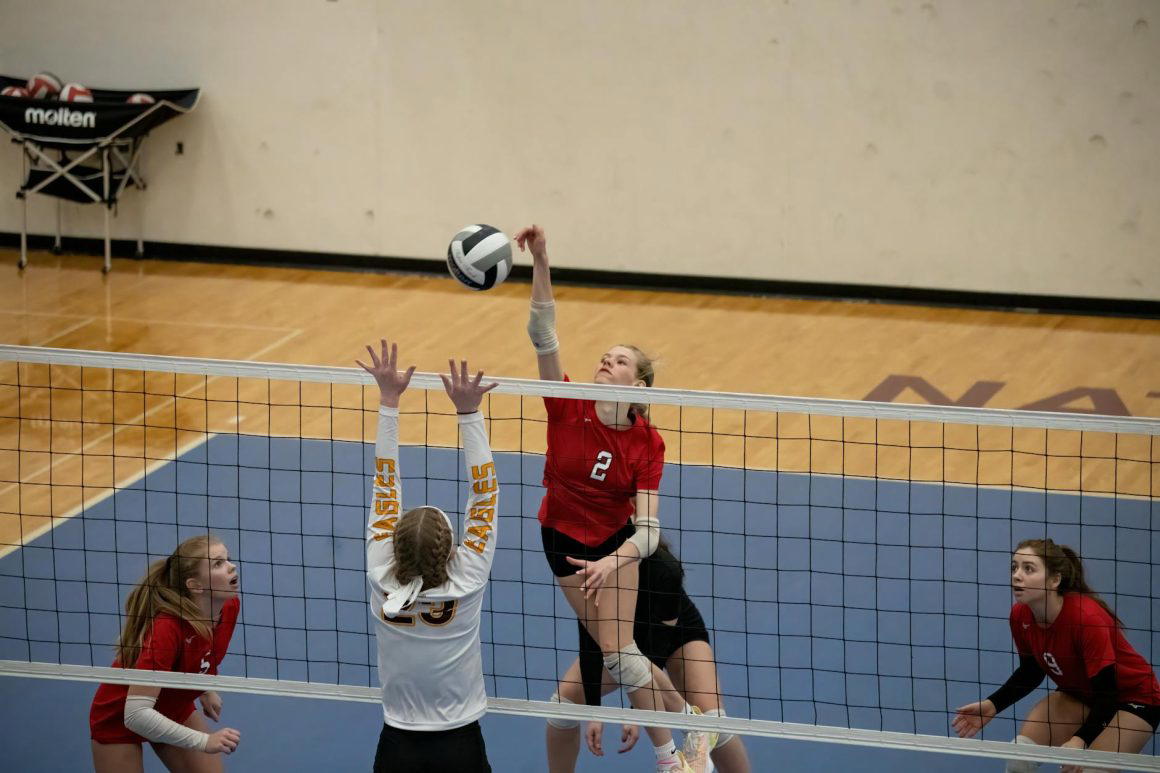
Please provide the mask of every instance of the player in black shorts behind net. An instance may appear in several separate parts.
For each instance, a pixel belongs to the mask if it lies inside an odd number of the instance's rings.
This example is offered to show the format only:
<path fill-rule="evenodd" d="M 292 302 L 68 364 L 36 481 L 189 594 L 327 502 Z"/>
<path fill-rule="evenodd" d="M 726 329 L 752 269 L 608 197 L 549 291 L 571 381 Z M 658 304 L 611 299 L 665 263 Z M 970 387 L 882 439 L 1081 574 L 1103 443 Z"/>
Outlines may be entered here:
<path fill-rule="evenodd" d="M 639 562 L 639 584 L 634 627 L 634 638 L 643 653 L 659 668 L 666 670 L 683 699 L 707 716 L 724 716 L 713 653 L 703 617 L 683 588 L 683 567 L 663 539 L 653 555 Z M 581 623 L 578 627 L 580 657 L 570 666 L 558 687 L 559 700 L 563 703 L 601 704 L 601 696 L 615 690 L 617 686 L 603 665 L 601 649 Z M 549 719 L 546 737 L 550 773 L 570 773 L 574 771 L 580 743 L 579 723 L 573 720 Z M 709 734 L 707 743 L 713 763 L 721 773 L 749 773 L 750 767 L 744 744 L 739 736 Z M 588 722 L 586 743 L 594 754 L 603 755 L 601 722 Z M 639 732 L 632 725 L 623 729 L 621 752 L 627 752 L 635 743 Z M 686 738 L 686 750 L 702 747 L 702 739 L 691 733 Z M 706 760 L 690 753 L 690 762 L 696 770 L 707 770 Z M 683 705 L 666 706 L 671 711 L 682 711 Z"/>

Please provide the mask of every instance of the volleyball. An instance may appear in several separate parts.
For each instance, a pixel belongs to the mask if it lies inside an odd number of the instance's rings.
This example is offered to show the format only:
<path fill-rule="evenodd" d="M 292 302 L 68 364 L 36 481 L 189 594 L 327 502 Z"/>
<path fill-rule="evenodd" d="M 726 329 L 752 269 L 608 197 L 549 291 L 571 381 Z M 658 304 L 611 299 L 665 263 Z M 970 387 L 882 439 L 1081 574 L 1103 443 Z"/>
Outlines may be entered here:
<path fill-rule="evenodd" d="M 472 290 L 487 290 L 502 283 L 510 273 L 512 262 L 511 244 L 508 236 L 492 226 L 480 224 L 464 226 L 449 243 L 447 254 L 447 263 L 449 271 L 454 278 Z"/>
<path fill-rule="evenodd" d="M 25 98 L 29 96 L 29 92 L 26 88 L 18 86 L 5 86 L 0 92 L 0 96 L 4 96 Z"/>
<path fill-rule="evenodd" d="M 91 90 L 80 84 L 76 83 L 68 83 L 60 90 L 59 99 L 63 101 L 76 102 L 93 102 L 93 96 Z"/>
<path fill-rule="evenodd" d="M 51 73 L 42 72 L 33 76 L 28 80 L 27 87 L 30 96 L 39 99 L 54 98 L 60 92 L 62 85 L 61 80 Z"/>

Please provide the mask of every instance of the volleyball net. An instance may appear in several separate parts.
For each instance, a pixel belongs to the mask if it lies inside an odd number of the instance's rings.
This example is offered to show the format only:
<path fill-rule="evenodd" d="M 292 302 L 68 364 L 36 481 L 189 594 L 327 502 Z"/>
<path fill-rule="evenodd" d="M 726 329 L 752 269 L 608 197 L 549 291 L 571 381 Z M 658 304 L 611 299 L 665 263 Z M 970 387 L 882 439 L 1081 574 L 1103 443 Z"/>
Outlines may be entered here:
<path fill-rule="evenodd" d="M 646 402 L 667 447 L 659 510 L 663 530 L 685 568 L 685 586 L 708 626 L 727 718 L 634 712 L 614 695 L 600 708 L 546 702 L 577 653 L 576 622 L 543 557 L 538 519 L 546 438 L 543 396 L 638 402 L 640 389 L 500 378 L 483 405 L 501 487 L 499 541 L 482 623 L 483 660 L 491 711 L 715 730 L 748 735 L 1158 771 L 1153 741 L 1140 756 L 1011 745 L 1020 720 L 1047 685 L 992 721 L 975 740 L 951 737 L 954 708 L 988 696 L 1018 664 L 1009 630 L 1011 549 L 1024 538 L 1049 538 L 1078 550 L 1094 586 L 1121 618 L 1127 639 L 1150 664 L 1160 652 L 1160 528 L 1160 420 L 650 389 Z M 290 696 L 378 702 L 375 643 L 367 606 L 364 541 L 379 393 L 362 370 L 0 346 L 0 674 L 247 691 Z M 220 677 L 110 669 L 127 596 L 152 560 L 170 554 L 180 540 L 209 531 L 221 539 L 240 568 L 243 611 Z M 404 508 L 429 503 L 462 514 L 465 490 L 455 414 L 437 375 L 418 373 L 401 404 L 400 431 Z"/>

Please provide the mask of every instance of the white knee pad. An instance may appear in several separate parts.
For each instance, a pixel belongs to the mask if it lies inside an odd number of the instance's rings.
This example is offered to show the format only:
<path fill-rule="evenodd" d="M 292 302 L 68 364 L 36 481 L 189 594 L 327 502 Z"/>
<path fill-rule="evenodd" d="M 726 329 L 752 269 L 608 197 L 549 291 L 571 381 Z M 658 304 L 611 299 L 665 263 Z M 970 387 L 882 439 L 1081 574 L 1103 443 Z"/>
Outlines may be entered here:
<path fill-rule="evenodd" d="M 1005 769 L 1006 773 L 1033 773 L 1040 768 L 1042 763 L 1022 760 L 1008 760 Z M 1028 737 L 1023 735 L 1017 735 L 1013 742 L 1016 744 L 1027 745 L 1037 745 L 1035 741 Z"/>
<path fill-rule="evenodd" d="M 737 737 L 735 734 L 726 732 L 718 732 L 716 743 L 712 747 L 713 749 L 720 748 Z M 711 709 L 702 713 L 706 716 L 726 717 L 725 709 Z"/>
<path fill-rule="evenodd" d="M 564 730 L 579 728 L 579 721 L 562 717 L 549 717 L 546 722 L 552 727 Z M 572 701 L 559 695 L 558 691 L 555 691 L 549 699 L 551 703 L 575 705 Z"/>
<path fill-rule="evenodd" d="M 641 652 L 634 641 L 616 653 L 604 656 L 604 665 L 613 677 L 614 681 L 623 686 L 627 692 L 632 692 L 650 684 L 652 680 L 651 662 Z"/>

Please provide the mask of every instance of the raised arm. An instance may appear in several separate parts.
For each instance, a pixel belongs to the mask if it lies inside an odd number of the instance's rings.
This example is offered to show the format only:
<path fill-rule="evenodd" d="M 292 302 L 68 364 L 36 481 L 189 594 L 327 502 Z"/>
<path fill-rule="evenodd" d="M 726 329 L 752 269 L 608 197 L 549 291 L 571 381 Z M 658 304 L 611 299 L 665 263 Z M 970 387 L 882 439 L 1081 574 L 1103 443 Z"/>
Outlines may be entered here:
<path fill-rule="evenodd" d="M 381 352 L 378 356 L 371 346 L 367 347 L 372 365 L 356 362 L 374 377 L 380 389 L 380 406 L 375 448 L 375 462 L 372 501 L 369 512 L 366 536 L 367 570 L 370 583 L 380 605 L 385 599 L 383 580 L 393 572 L 394 556 L 393 536 L 401 510 L 401 485 L 398 473 L 398 408 L 400 396 L 406 388 L 415 369 L 412 365 L 404 374 L 397 371 L 397 345 L 388 345 L 385 339 L 380 342 Z"/>
<path fill-rule="evenodd" d="M 517 232 L 515 240 L 520 250 L 530 249 L 533 260 L 533 284 L 528 332 L 537 355 L 540 378 L 544 380 L 563 380 L 563 371 L 559 355 L 559 345 L 556 333 L 554 297 L 552 291 L 545 236 L 542 228 L 534 224 Z"/>
<path fill-rule="evenodd" d="M 442 377 L 445 388 L 457 411 L 464 452 L 465 465 L 469 483 L 466 514 L 461 547 L 456 556 L 457 562 L 462 567 L 466 582 L 473 585 L 486 582 L 495 553 L 499 488 L 493 459 L 482 414 L 479 410 L 479 405 L 484 394 L 496 387 L 496 383 L 482 384 L 483 372 L 479 370 L 474 378 L 470 377 L 466 361 L 461 361 L 458 367 L 451 361 L 450 374 Z"/>

